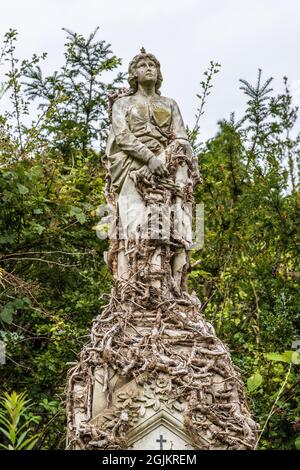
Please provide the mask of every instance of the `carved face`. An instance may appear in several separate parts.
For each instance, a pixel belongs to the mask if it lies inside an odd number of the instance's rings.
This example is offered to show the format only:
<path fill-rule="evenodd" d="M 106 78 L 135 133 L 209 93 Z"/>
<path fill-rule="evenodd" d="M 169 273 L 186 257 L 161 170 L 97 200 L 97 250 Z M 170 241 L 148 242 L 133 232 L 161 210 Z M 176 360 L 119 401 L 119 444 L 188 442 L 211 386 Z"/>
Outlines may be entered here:
<path fill-rule="evenodd" d="M 135 69 L 135 75 L 137 79 L 138 83 L 143 83 L 152 82 L 156 83 L 158 76 L 158 71 L 155 63 L 151 59 L 146 57 L 145 59 L 140 59 L 137 63 Z"/>

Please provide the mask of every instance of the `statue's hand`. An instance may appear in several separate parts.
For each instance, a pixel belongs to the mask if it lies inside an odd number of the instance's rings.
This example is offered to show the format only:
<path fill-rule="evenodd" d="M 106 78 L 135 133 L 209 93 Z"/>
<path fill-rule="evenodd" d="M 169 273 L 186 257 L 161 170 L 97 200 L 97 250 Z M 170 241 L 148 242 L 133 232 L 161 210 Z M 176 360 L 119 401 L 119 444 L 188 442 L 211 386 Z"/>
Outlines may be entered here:
<path fill-rule="evenodd" d="M 162 177 L 167 177 L 169 174 L 167 169 L 163 162 L 158 158 L 154 156 L 149 160 L 148 165 L 149 168 L 152 173 Z"/>
<path fill-rule="evenodd" d="M 143 175 L 143 176 L 146 180 L 150 181 L 152 177 L 152 173 L 149 168 L 145 165 L 139 170 L 139 173 Z"/>

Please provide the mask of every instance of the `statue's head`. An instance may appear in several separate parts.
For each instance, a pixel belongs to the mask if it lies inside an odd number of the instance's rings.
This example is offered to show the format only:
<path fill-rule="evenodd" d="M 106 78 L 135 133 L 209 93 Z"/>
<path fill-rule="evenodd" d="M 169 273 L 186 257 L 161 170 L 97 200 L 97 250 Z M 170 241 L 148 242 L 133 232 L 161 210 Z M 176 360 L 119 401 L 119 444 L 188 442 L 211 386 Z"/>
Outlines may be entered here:
<path fill-rule="evenodd" d="M 157 70 L 157 79 L 155 87 L 156 94 L 160 94 L 159 90 L 161 86 L 163 79 L 160 68 L 160 63 L 154 55 L 146 52 L 144 48 L 142 48 L 140 53 L 133 58 L 129 65 L 128 72 L 128 82 L 130 86 L 132 92 L 135 93 L 138 88 L 138 84 L 136 72 L 136 68 L 139 62 L 146 59 L 153 61 L 156 66 Z"/>

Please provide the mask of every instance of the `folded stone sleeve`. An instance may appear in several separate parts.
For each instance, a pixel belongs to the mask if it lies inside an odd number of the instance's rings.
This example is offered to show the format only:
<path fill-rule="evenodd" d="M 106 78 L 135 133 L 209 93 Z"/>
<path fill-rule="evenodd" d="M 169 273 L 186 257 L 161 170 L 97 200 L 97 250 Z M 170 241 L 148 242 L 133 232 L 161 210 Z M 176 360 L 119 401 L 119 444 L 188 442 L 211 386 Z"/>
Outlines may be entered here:
<path fill-rule="evenodd" d="M 141 142 L 128 130 L 124 130 L 115 136 L 116 142 L 119 148 L 127 154 L 133 157 L 139 161 L 143 163 L 147 164 L 151 157 L 155 156 L 154 155 L 151 150 L 147 149 L 149 148 Z"/>

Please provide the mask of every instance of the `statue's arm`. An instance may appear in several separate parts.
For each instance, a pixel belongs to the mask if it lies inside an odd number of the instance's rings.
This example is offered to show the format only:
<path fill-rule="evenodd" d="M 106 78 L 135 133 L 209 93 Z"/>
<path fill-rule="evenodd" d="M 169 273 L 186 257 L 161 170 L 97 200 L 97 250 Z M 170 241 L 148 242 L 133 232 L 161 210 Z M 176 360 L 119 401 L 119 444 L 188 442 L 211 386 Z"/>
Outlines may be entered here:
<path fill-rule="evenodd" d="M 185 128 L 182 116 L 179 108 L 178 105 L 175 100 L 172 100 L 172 131 L 174 135 L 176 140 L 180 140 L 184 141 L 189 148 L 190 151 L 193 152 L 192 151 L 188 138 Z"/>
<path fill-rule="evenodd" d="M 184 124 L 179 107 L 175 100 L 172 100 L 172 130 L 176 140 L 183 144 L 185 149 L 186 155 L 190 156 L 193 166 L 193 173 L 194 185 L 196 186 L 201 180 L 198 161 L 197 157 L 194 154 L 188 138 Z"/>
<path fill-rule="evenodd" d="M 119 148 L 127 154 L 131 156 L 142 163 L 147 164 L 154 155 L 148 147 L 138 140 L 130 130 L 127 123 L 126 118 L 126 114 L 128 106 L 125 98 L 120 98 L 113 104 L 112 113 L 112 126 L 116 141 Z"/>

